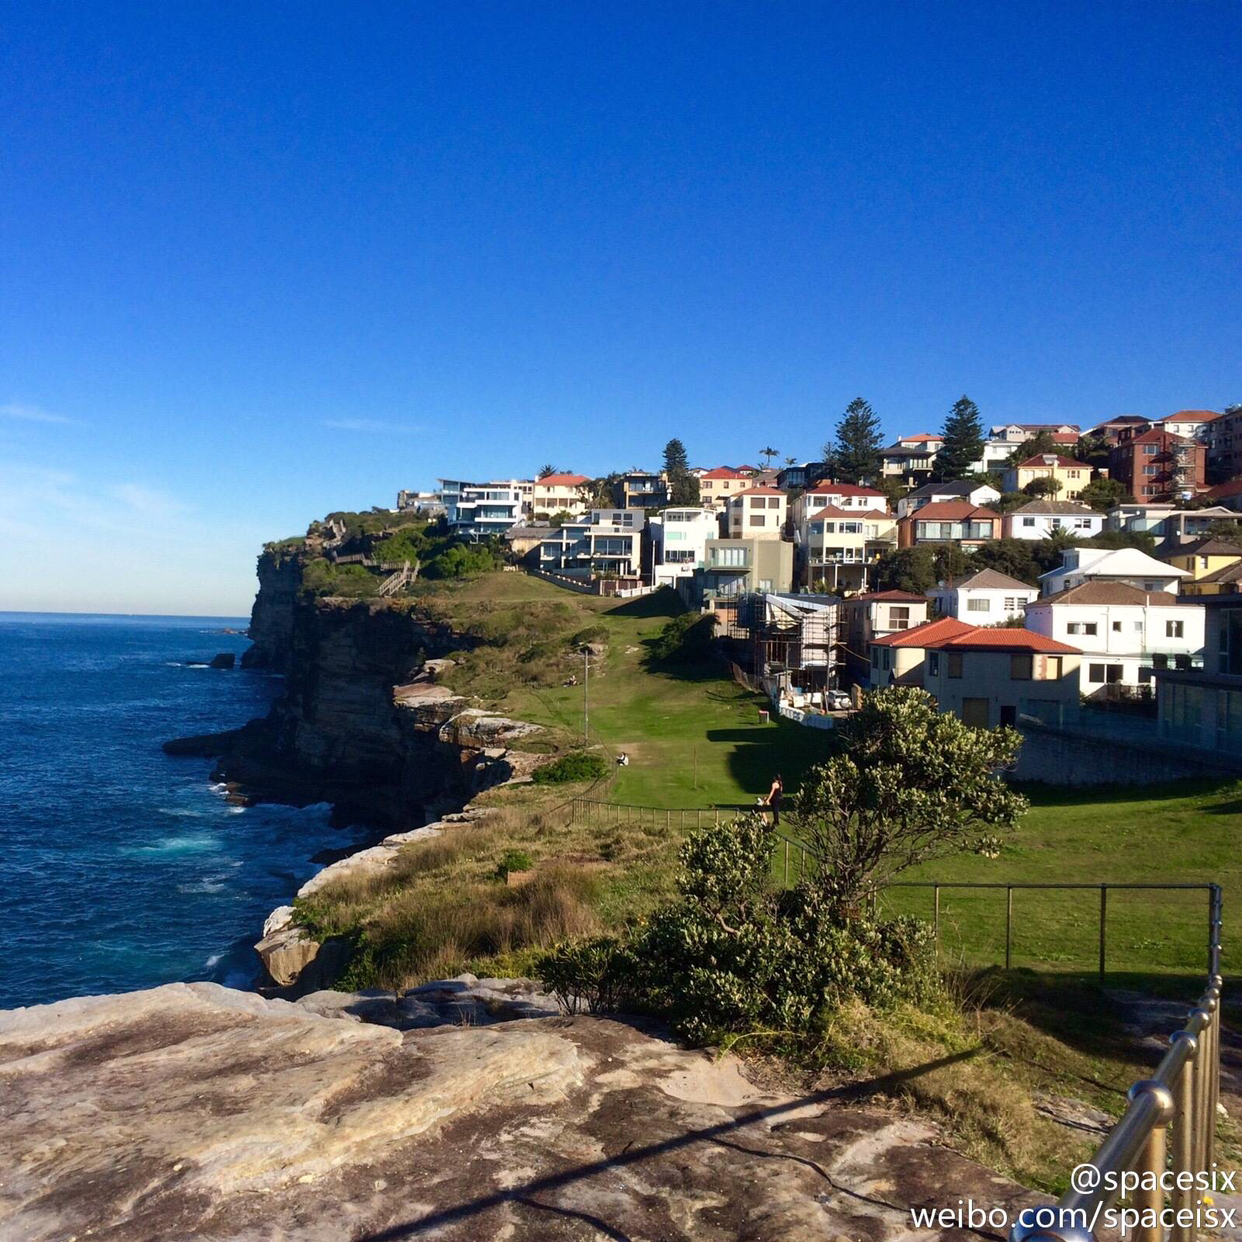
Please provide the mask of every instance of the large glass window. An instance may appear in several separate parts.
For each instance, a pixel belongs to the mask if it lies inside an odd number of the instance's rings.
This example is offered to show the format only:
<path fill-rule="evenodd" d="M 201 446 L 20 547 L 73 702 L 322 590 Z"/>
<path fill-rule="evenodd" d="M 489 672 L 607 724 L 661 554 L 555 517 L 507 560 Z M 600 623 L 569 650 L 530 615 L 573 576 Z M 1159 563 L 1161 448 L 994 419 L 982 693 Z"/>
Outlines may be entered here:
<path fill-rule="evenodd" d="M 1033 672 L 1033 656 L 1029 653 L 1013 653 L 1010 658 L 1010 680 L 1031 680 Z"/>

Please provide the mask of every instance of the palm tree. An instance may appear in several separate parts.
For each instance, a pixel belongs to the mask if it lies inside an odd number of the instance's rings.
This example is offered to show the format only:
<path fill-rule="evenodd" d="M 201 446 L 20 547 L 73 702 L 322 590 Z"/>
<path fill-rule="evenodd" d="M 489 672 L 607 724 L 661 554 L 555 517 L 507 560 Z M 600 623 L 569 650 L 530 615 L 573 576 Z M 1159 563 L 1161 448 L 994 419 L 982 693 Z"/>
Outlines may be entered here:
<path fill-rule="evenodd" d="M 550 464 L 546 464 L 540 468 L 536 479 L 542 479 L 557 472 L 556 467 Z"/>
<path fill-rule="evenodd" d="M 771 459 L 779 455 L 779 450 L 771 447 L 767 447 L 760 451 L 760 455 L 766 459 L 767 459 L 766 463 L 770 468 L 770 463 Z"/>
<path fill-rule="evenodd" d="M 796 464 L 796 457 L 792 456 L 787 456 L 783 459 L 786 466 L 792 466 Z"/>

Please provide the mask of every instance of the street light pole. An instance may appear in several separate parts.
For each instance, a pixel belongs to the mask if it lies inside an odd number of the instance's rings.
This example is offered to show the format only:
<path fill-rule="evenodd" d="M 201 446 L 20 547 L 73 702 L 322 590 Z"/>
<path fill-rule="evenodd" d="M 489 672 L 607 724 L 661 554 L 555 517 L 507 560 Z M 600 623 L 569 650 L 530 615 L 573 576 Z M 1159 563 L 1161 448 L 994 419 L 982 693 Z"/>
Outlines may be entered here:
<path fill-rule="evenodd" d="M 583 650 L 584 662 L 584 749 L 589 748 L 589 648 L 584 646 Z"/>

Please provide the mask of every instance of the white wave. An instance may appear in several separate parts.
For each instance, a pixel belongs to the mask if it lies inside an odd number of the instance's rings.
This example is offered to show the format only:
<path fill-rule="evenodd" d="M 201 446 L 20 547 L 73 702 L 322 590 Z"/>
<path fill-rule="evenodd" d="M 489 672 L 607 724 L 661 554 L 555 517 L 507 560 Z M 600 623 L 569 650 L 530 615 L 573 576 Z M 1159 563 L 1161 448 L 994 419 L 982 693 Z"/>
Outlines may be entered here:
<path fill-rule="evenodd" d="M 178 892 L 188 895 L 201 895 L 215 893 L 221 891 L 224 887 L 223 883 L 207 880 L 197 882 L 178 885 Z"/>
<path fill-rule="evenodd" d="M 223 959 L 223 954 L 218 953 L 210 955 L 206 960 L 205 966 L 208 970 L 213 968 Z"/>

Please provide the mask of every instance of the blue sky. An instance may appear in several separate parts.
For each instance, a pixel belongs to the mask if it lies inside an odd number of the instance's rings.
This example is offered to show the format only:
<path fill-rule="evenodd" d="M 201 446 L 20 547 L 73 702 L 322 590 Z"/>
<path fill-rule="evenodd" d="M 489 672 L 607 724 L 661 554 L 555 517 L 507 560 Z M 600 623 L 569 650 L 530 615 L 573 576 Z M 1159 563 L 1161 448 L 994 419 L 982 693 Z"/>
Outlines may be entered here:
<path fill-rule="evenodd" d="M 679 434 L 697 465 L 753 459 L 766 443 L 799 457 L 815 454 L 850 398 L 866 395 L 892 432 L 934 429 L 963 390 L 993 419 L 1093 421 L 1120 412 L 1157 414 L 1242 400 L 1238 306 L 1242 9 L 1235 4 L 576 4 L 32 3 L 0 6 L 0 608 L 238 614 L 249 606 L 257 548 L 332 509 L 392 503 L 397 488 L 426 486 L 438 475 L 529 474 L 546 461 L 587 473 L 656 460 L 666 438 Z"/>

